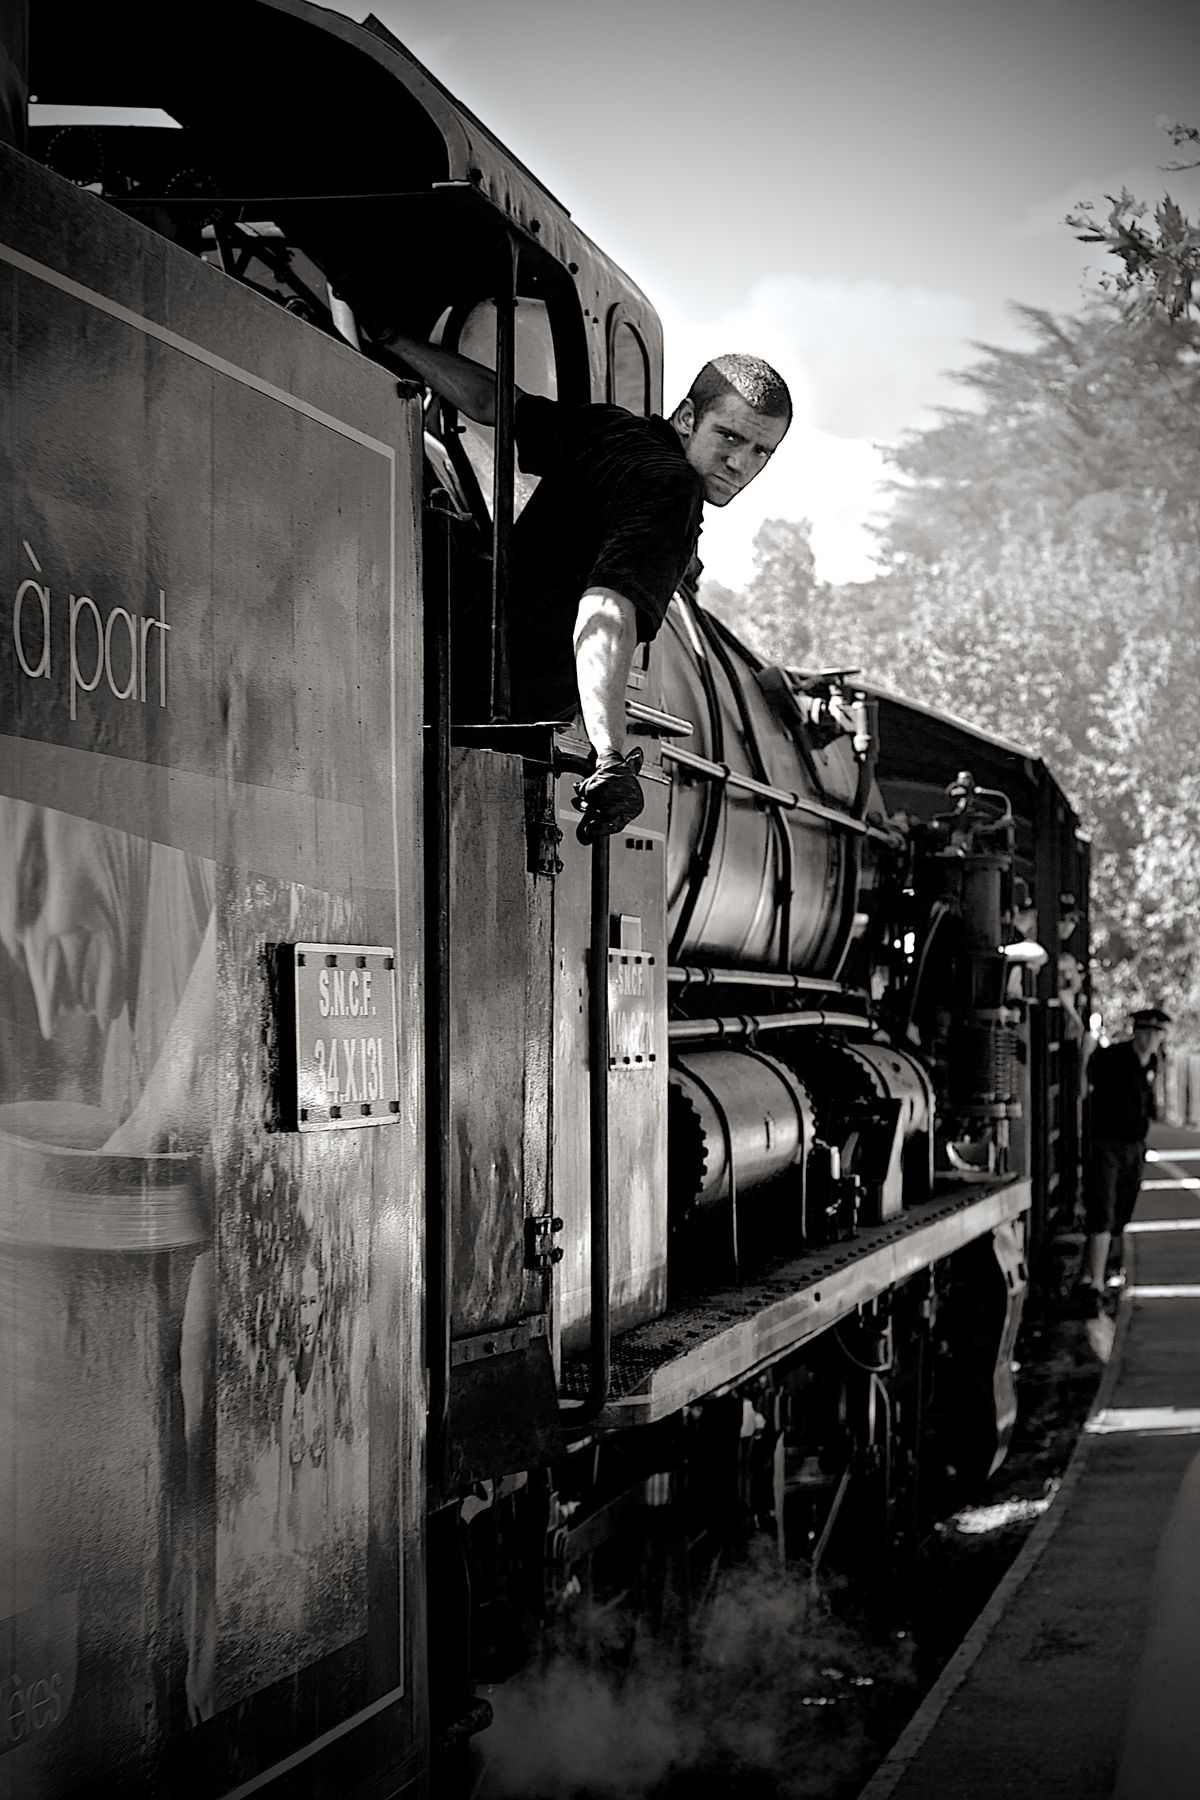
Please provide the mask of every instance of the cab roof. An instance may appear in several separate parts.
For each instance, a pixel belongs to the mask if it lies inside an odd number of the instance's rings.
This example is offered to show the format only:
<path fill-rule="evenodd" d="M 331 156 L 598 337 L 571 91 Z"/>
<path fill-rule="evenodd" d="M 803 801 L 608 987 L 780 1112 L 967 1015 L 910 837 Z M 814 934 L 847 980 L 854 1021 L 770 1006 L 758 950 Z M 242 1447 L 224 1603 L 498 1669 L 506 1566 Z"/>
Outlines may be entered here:
<path fill-rule="evenodd" d="M 443 221 L 467 216 L 447 209 L 467 205 L 481 233 L 508 228 L 534 261 L 548 258 L 574 280 L 582 312 L 603 319 L 617 304 L 643 334 L 655 369 L 661 368 L 661 328 L 647 296 L 577 227 L 560 201 L 373 16 L 360 23 L 305 0 L 213 0 L 185 9 L 163 7 L 160 0 L 128 0 L 118 8 L 97 6 L 94 0 L 40 0 L 31 19 L 31 91 L 41 103 L 162 108 L 265 197 L 312 203 L 341 202 L 339 223 L 329 228 L 340 254 L 352 220 L 358 244 L 376 274 L 403 273 L 405 244 L 426 230 L 452 254 L 456 235 Z"/>

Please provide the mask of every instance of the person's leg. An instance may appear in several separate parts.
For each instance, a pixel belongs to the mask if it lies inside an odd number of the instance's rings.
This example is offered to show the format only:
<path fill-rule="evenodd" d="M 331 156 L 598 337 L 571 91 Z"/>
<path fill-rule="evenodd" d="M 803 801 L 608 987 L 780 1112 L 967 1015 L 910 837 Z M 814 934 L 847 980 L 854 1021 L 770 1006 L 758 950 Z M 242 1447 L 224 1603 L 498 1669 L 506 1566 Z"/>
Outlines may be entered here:
<path fill-rule="evenodd" d="M 1092 1311 L 1097 1311 L 1103 1291 L 1110 1240 L 1114 1225 L 1119 1162 L 1119 1146 L 1093 1141 L 1087 1169 L 1085 1227 L 1086 1237 L 1076 1296 L 1081 1305 L 1085 1301 Z"/>
<path fill-rule="evenodd" d="M 1081 1272 L 1081 1281 L 1086 1285 L 1100 1291 L 1104 1285 L 1111 1235 L 1108 1231 L 1088 1232 L 1085 1243 Z"/>
<path fill-rule="evenodd" d="M 1140 1143 L 1118 1146 L 1114 1192 L 1113 1231 L 1111 1235 L 1105 1272 L 1105 1282 L 1119 1287 L 1124 1281 L 1123 1235 L 1135 1210 L 1144 1170 L 1145 1145 Z"/>
<path fill-rule="evenodd" d="M 1145 1144 L 1140 1142 L 1123 1147 L 1116 1187 L 1114 1217 L 1114 1237 L 1120 1238 L 1133 1215 L 1136 1206 L 1144 1171 Z"/>

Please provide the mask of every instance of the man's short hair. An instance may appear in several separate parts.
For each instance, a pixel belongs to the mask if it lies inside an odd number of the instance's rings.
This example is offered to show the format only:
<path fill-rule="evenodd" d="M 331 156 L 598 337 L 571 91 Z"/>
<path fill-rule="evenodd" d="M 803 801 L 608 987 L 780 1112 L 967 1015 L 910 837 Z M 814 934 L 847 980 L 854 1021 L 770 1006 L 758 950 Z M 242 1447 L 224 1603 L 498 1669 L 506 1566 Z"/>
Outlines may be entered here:
<path fill-rule="evenodd" d="M 775 369 L 763 359 L 751 355 L 732 353 L 708 361 L 694 379 L 686 397 L 692 401 L 698 423 L 731 389 L 756 411 L 768 417 L 784 417 L 790 425 L 792 417 L 792 401 L 787 385 Z"/>

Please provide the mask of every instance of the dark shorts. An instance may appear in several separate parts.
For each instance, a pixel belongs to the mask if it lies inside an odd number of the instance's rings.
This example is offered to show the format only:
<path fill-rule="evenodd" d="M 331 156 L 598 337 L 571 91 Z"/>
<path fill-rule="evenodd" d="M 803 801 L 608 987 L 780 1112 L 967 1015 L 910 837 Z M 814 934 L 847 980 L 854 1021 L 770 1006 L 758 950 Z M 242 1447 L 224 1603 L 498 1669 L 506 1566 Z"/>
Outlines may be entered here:
<path fill-rule="evenodd" d="M 1141 1141 L 1130 1143 L 1093 1141 L 1086 1173 L 1086 1229 L 1088 1233 L 1122 1234 L 1135 1208 L 1143 1172 L 1145 1145 Z"/>

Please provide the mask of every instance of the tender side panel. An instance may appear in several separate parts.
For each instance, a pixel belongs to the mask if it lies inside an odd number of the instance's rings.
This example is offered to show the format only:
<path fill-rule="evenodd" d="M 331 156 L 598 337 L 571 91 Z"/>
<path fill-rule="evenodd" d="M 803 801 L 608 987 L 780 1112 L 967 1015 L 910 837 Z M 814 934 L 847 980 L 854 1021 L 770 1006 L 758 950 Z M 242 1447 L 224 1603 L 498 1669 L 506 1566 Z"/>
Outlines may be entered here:
<path fill-rule="evenodd" d="M 551 990 L 545 938 L 549 916 L 549 882 L 538 887 L 526 869 L 523 766 L 520 758 L 459 749 L 454 753 L 452 783 L 453 852 L 451 1097 L 453 1145 L 453 1328 L 456 1339 L 498 1329 L 545 1307 L 541 1282 L 529 1279 L 520 1224 L 524 1211 L 544 1211 L 544 1142 L 527 1145 L 525 1124 L 532 1100 L 534 1131 L 539 1117 L 527 1072 L 531 1034 L 543 1035 Z M 544 1098 L 540 1110 L 541 1133 L 545 1126 Z"/>
<path fill-rule="evenodd" d="M 451 1490 L 540 1461 L 557 1442 L 557 1412 L 548 1306 L 548 1275 L 537 1268 L 528 1224 L 547 1212 L 551 882 L 530 872 L 525 816 L 525 772 L 521 757 L 459 748 L 452 757 L 451 1118 L 450 1184 L 452 1339 L 447 1484 Z"/>
<path fill-rule="evenodd" d="M 415 496 L 418 418 L 386 378 L 326 338 L 8 150 L 0 150 L 0 360 L 12 386 L 3 432 L 0 808 L 0 1365 L 0 1685 L 27 1695 L 0 1743 L 0 1790 L 38 1799 L 151 1783 L 180 1796 L 235 1792 L 293 1758 L 292 1791 L 322 1791 L 303 1771 L 307 1745 L 341 1738 L 337 1792 L 354 1793 L 383 1766 L 401 1783 L 423 1763 L 421 1305 L 423 1139 L 419 795 L 420 613 Z M 302 941 L 387 946 L 395 955 L 395 1006 L 374 995 L 376 1034 L 399 1049 L 398 1105 L 377 1128 L 289 1131 L 277 947 Z M 321 1054 L 343 1104 L 363 1098 L 362 1020 L 331 1004 Z"/>

